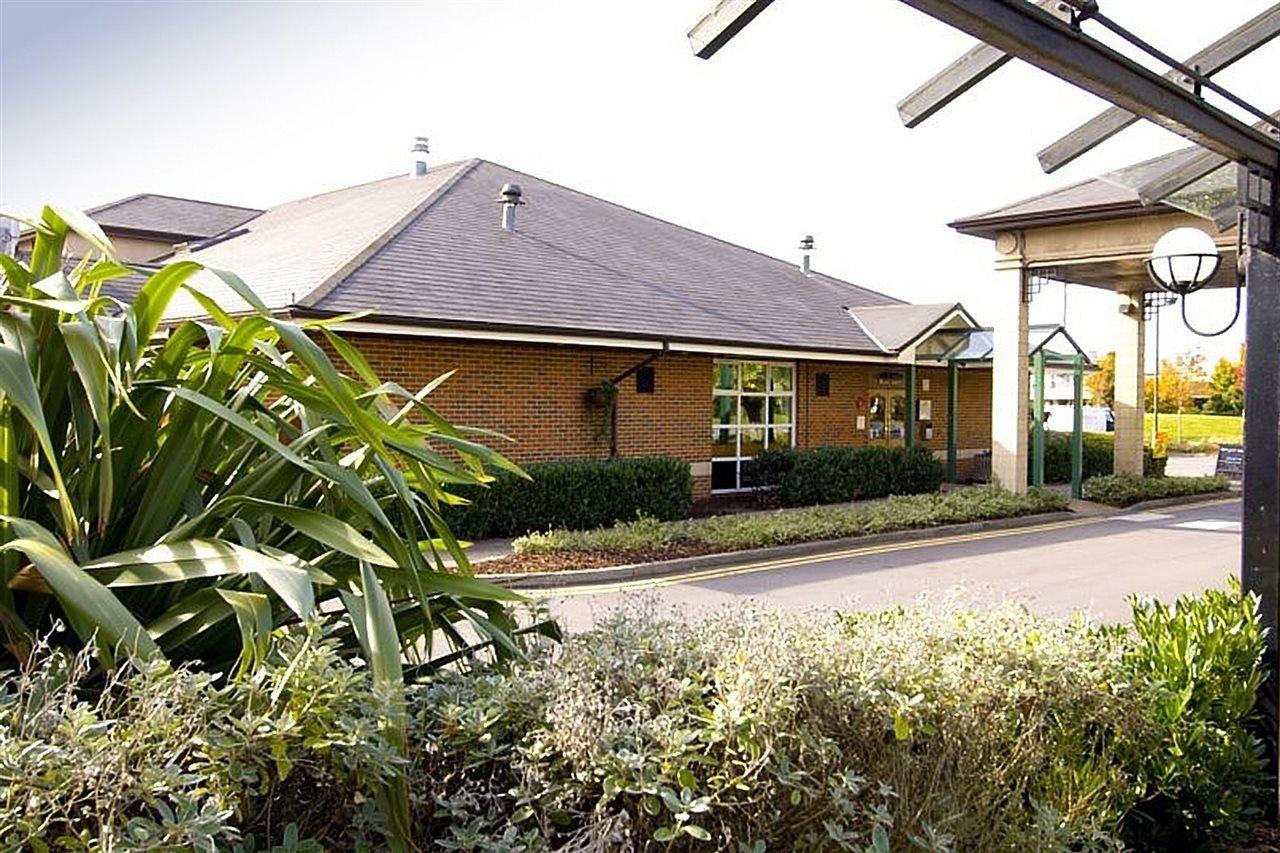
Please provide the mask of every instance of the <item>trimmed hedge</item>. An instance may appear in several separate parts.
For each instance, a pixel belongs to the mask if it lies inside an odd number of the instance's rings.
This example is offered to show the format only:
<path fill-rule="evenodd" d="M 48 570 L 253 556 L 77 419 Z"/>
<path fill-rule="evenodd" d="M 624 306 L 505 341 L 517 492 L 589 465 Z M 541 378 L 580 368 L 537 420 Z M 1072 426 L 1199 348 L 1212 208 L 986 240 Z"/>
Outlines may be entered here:
<path fill-rule="evenodd" d="M 589 529 L 645 517 L 668 521 L 685 517 L 692 502 L 692 478 L 688 462 L 671 457 L 646 457 L 597 460 L 571 460 L 525 465 L 529 480 L 503 471 L 488 487 L 458 489 L 472 503 L 452 508 L 445 515 L 456 535 L 472 539 L 499 536 L 518 536 L 532 531 L 551 529 Z"/>
<path fill-rule="evenodd" d="M 784 506 L 803 506 L 934 492 L 938 490 L 945 476 L 943 465 L 927 449 L 895 447 L 821 447 L 809 450 L 769 449 L 758 455 L 747 477 L 748 485 L 757 488 L 776 488 L 776 499 Z"/>
<path fill-rule="evenodd" d="M 1092 478 L 1084 482 L 1082 490 L 1084 499 L 1118 507 L 1126 507 L 1147 500 L 1224 492 L 1230 490 L 1230 480 L 1220 476 L 1178 477 L 1162 477 L 1156 478 L 1111 474 Z"/>
<path fill-rule="evenodd" d="M 1083 479 L 1112 474 L 1114 470 L 1114 435 L 1110 433 L 1087 433 L 1083 433 Z M 1045 433 L 1045 483 L 1067 483 L 1071 481 L 1071 434 L 1066 432 L 1050 432 Z M 1166 460 L 1152 458 L 1151 447 L 1144 447 L 1144 475 L 1148 477 L 1163 477 Z M 1029 450 L 1028 470 L 1030 475 L 1032 464 Z"/>

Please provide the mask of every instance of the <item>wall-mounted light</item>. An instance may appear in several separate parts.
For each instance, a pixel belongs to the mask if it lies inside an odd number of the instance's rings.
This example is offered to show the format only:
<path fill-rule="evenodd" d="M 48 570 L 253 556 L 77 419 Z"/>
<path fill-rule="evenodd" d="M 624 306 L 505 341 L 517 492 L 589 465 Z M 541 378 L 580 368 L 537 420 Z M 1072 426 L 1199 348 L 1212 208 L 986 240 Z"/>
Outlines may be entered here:
<path fill-rule="evenodd" d="M 1149 278 L 1159 289 L 1182 299 L 1181 313 L 1184 323 L 1193 333 L 1205 337 L 1214 337 L 1225 333 L 1234 325 L 1240 314 L 1242 281 L 1238 275 L 1236 283 L 1236 305 L 1233 317 L 1224 328 L 1211 332 L 1201 331 L 1190 323 L 1187 316 L 1187 296 L 1207 285 L 1219 269 L 1222 259 L 1212 237 L 1200 229 L 1192 227 L 1179 227 L 1168 232 L 1158 240 L 1145 264 Z"/>

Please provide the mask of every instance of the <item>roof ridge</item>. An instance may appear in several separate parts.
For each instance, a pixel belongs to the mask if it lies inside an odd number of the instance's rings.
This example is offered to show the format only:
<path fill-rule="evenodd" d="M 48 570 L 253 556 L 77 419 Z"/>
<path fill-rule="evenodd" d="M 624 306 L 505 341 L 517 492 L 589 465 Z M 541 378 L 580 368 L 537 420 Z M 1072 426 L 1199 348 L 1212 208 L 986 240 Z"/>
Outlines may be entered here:
<path fill-rule="evenodd" d="M 366 244 L 318 285 L 300 299 L 293 300 L 294 305 L 305 308 L 313 307 L 374 255 L 425 213 L 454 187 L 462 177 L 470 173 L 481 161 L 475 157 L 438 166 L 427 172 L 442 170 L 450 166 L 456 170 L 421 201 L 394 222 L 380 234 Z M 357 186 L 368 186 L 379 181 L 373 181 Z"/>
<path fill-rule="evenodd" d="M 794 271 L 798 269 L 796 265 L 758 250 L 731 241 L 669 220 L 605 198 L 493 161 L 482 158 L 475 158 L 477 162 L 495 166 L 567 191 L 649 219 L 653 221 L 709 239 L 730 247 L 751 253 Z M 823 273 L 814 273 L 812 277 L 818 277 L 825 280 L 827 284 L 836 283 L 892 299 L 897 298 L 863 286 Z"/>
<path fill-rule="evenodd" d="M 267 212 L 336 194 L 395 180 L 404 177 L 423 177 L 421 176 L 412 176 L 407 173 L 398 173 L 378 178 L 372 179 L 347 186 L 332 189 L 284 201 L 270 207 L 261 212 Z M 429 174 L 451 168 L 455 168 L 475 160 L 477 158 L 468 158 L 445 163 L 429 168 L 425 174 Z"/>

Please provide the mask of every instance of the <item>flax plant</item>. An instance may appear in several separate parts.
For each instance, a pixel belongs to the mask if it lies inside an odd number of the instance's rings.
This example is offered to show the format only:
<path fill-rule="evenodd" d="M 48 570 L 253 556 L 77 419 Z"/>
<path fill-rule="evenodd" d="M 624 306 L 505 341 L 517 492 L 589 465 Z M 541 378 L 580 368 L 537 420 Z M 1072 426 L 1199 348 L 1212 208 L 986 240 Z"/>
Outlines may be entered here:
<path fill-rule="evenodd" d="M 517 596 L 472 577 L 465 551 L 440 516 L 457 485 L 486 483 L 493 469 L 519 470 L 481 442 L 480 431 L 453 426 L 431 409 L 427 399 L 439 380 L 415 392 L 381 379 L 357 349 L 322 324 L 302 325 L 277 317 L 234 274 L 210 269 L 254 309 L 234 318 L 190 283 L 202 265 L 182 259 L 156 269 L 132 269 L 117 262 L 110 242 L 91 219 L 46 207 L 35 229 L 29 259 L 0 256 L 0 513 L 4 518 L 0 619 L 9 651 L 21 658 L 31 635 L 64 618 L 80 642 L 95 641 L 104 652 L 200 661 L 211 670 L 232 670 L 257 660 L 272 628 L 323 612 L 348 612 L 343 635 L 350 648 L 382 639 L 417 667 L 461 648 L 488 645 L 498 656 L 518 654 L 517 627 L 506 605 Z M 164 325 L 165 308 L 183 286 L 190 290 L 210 319 Z M 64 249 L 72 231 L 91 248 L 73 270 L 64 271 Z M 104 285 L 129 276 L 139 285 L 131 301 L 114 298 Z M 384 610 L 393 623 L 382 638 L 373 625 Z M 364 605 L 385 594 L 387 607 Z"/>

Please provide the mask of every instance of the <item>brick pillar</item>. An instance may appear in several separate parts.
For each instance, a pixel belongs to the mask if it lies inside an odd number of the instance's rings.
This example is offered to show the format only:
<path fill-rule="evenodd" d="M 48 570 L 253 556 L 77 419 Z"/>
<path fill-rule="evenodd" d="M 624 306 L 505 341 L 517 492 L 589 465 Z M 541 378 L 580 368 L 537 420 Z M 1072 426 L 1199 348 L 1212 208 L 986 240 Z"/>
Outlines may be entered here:
<path fill-rule="evenodd" d="M 1020 257 L 1003 257 L 997 264 L 997 305 L 992 317 L 994 321 L 992 379 L 992 479 L 1011 492 L 1024 493 L 1027 489 L 1027 474 L 1029 397 L 1028 376 L 1029 307 L 1024 297 L 1027 272 Z"/>
<path fill-rule="evenodd" d="M 1115 398 L 1114 469 L 1116 473 L 1143 474 L 1145 355 L 1145 323 L 1142 293 L 1119 293 L 1119 310 L 1116 314 L 1115 351 Z"/>

